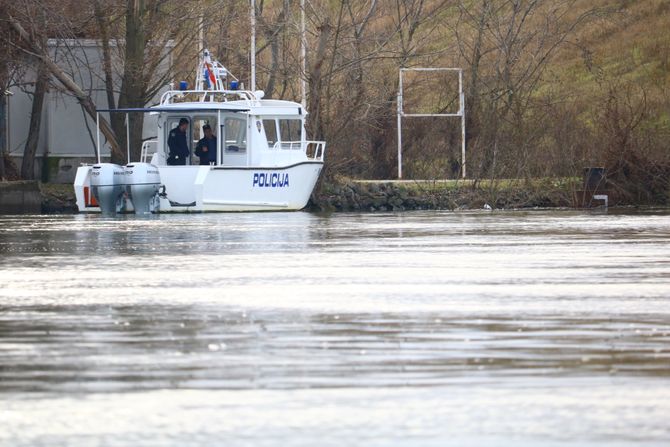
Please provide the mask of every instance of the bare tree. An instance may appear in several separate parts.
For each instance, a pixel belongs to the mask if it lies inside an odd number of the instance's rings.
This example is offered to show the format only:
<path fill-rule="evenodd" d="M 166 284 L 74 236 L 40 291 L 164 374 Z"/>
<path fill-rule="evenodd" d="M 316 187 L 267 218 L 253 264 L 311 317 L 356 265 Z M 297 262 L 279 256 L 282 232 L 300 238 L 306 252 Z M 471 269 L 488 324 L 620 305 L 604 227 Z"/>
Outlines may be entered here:
<path fill-rule="evenodd" d="M 460 1 L 458 7 L 458 21 L 451 25 L 457 40 L 461 56 L 469 69 L 467 94 L 468 114 L 468 146 L 478 155 L 479 163 L 475 175 L 487 175 L 494 178 L 498 175 L 501 162 L 506 170 L 515 165 L 515 170 L 506 172 L 512 176 L 523 176 L 527 171 L 528 151 L 539 134 L 534 134 L 527 129 L 528 120 L 533 117 L 534 95 L 548 67 L 558 50 L 573 36 L 575 31 L 596 13 L 598 9 L 588 9 L 574 17 L 573 13 L 577 2 L 573 0 L 479 0 L 474 2 Z M 501 161 L 501 153 L 507 159 Z"/>
<path fill-rule="evenodd" d="M 32 29 L 30 34 L 23 26 L 10 12 L 6 19 L 8 25 L 21 43 L 18 47 L 25 53 L 40 60 L 57 81 L 61 84 L 63 88 L 72 94 L 79 102 L 90 117 L 96 120 L 96 106 L 89 94 L 84 91 L 50 56 L 47 49 L 44 45 L 45 40 L 42 35 L 49 30 Z M 102 117 L 100 117 L 100 125 L 101 131 L 107 139 L 111 147 L 113 156 L 123 157 L 113 131 L 108 122 Z"/>
<path fill-rule="evenodd" d="M 28 180 L 33 180 L 35 176 L 34 164 L 40 132 L 43 104 L 48 85 L 49 75 L 47 68 L 41 61 L 37 61 L 37 72 L 35 86 L 33 94 L 32 108 L 27 140 L 25 145 L 21 168 L 21 178 Z"/>
<path fill-rule="evenodd" d="M 195 59 L 195 42 L 200 30 L 213 20 L 207 9 L 212 7 L 193 0 L 181 2 L 179 8 L 163 0 L 130 0 L 107 3 L 104 10 L 99 0 L 91 0 L 102 43 L 103 70 L 108 104 L 110 108 L 141 108 L 148 104 L 170 80 L 184 62 Z M 140 156 L 144 115 L 137 113 L 129 122 L 131 150 L 131 158 L 136 159 Z M 126 141 L 125 114 L 112 113 L 110 117 L 114 133 L 119 141 Z M 115 57 L 123 62 L 117 74 L 114 69 L 114 48 L 120 52 Z M 113 39 L 117 45 L 113 48 L 109 43 Z M 120 77 L 120 86 L 114 81 Z M 126 160 L 122 156 L 117 162 Z"/>
<path fill-rule="evenodd" d="M 96 119 L 96 106 L 89 92 L 61 67 L 51 55 L 45 44 L 47 37 L 57 39 L 63 58 L 71 60 L 72 69 L 95 80 L 101 71 L 109 108 L 141 108 L 153 99 L 184 66 L 188 65 L 189 75 L 196 56 L 194 42 L 201 27 L 213 22 L 217 18 L 207 13 L 218 5 L 190 0 L 180 2 L 179 7 L 163 0 L 119 0 L 103 3 L 98 0 L 92 0 L 75 13 L 62 1 L 51 5 L 32 0 L 18 1 L 10 10 L 6 22 L 18 39 L 7 41 L 28 55 L 40 60 L 62 88 L 77 99 L 90 117 Z M 125 115 L 111 114 L 109 123 L 101 113 L 100 128 L 111 148 L 112 161 L 122 163 L 126 161 L 126 152 L 119 142 L 126 142 Z M 69 43 L 66 38 L 82 36 L 100 38 L 102 68 L 74 54 L 78 43 Z M 137 159 L 140 155 L 144 114 L 136 114 L 130 121 L 131 158 Z M 75 29 L 65 17 L 58 16 L 62 12 L 70 15 L 77 14 L 84 16 L 82 27 Z M 32 18 L 41 14 L 51 18 L 45 26 L 37 26 Z M 86 24 L 86 13 L 89 21 L 96 25 L 92 28 Z"/>
<path fill-rule="evenodd" d="M 6 176 L 5 171 L 5 163 L 4 161 L 6 149 L 5 145 L 7 140 L 6 131 L 6 112 L 7 80 L 8 76 L 7 61 L 0 54 L 0 181 L 4 181 Z"/>
<path fill-rule="evenodd" d="M 7 133 L 8 111 L 8 100 L 9 90 L 17 76 L 20 63 L 19 51 L 12 45 L 3 45 L 3 49 L 0 53 L 0 181 L 7 180 L 8 176 L 7 168 L 5 164 L 5 159 L 8 149 L 7 145 L 8 137 Z M 7 42 L 12 31 L 5 20 L 0 19 L 0 42 Z M 8 0 L 0 0 L 0 10 L 6 11 L 9 6 Z"/>
<path fill-rule="evenodd" d="M 280 8 L 273 8 L 279 11 L 272 15 L 265 6 L 265 0 L 260 0 L 257 5 L 257 12 L 256 17 L 259 30 L 261 32 L 265 42 L 261 42 L 256 51 L 256 55 L 262 55 L 265 50 L 269 48 L 270 52 L 270 62 L 266 65 L 263 57 L 260 57 L 258 66 L 259 74 L 264 74 L 267 78 L 264 90 L 265 94 L 269 97 L 273 97 L 276 91 L 276 87 L 279 82 L 286 86 L 287 53 L 285 45 L 283 45 L 290 30 L 290 17 L 291 9 L 289 0 L 282 0 Z M 280 99 L 285 92 L 284 88 L 279 93 Z"/>

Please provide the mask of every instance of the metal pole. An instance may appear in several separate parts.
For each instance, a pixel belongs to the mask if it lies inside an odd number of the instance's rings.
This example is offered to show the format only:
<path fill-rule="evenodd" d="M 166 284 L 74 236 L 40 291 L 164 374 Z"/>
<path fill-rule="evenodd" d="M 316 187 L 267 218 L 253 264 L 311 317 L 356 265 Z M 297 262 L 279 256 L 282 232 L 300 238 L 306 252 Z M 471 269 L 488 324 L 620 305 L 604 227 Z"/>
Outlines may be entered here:
<path fill-rule="evenodd" d="M 466 142 L 465 119 L 465 109 L 463 109 L 462 120 L 462 130 L 461 128 L 462 134 L 462 178 L 465 179 L 466 177 Z"/>
<path fill-rule="evenodd" d="M 11 116 L 12 118 L 11 109 L 11 103 L 9 100 L 7 94 L 5 100 L 6 107 L 5 114 L 6 125 L 5 123 L 6 140 L 5 151 L 9 151 L 11 147 L 11 132 L 10 132 L 12 124 Z M 45 152 L 48 151 L 48 147 L 50 147 L 50 140 L 47 140 L 49 144 L 45 150 Z M 47 106 L 49 103 L 49 94 L 46 98 L 47 102 Z M 47 120 L 49 116 L 49 113 L 47 113 Z M 10 92 L 9 96 L 13 96 Z M 49 133 L 49 128 L 47 130 Z M 49 121 L 46 122 L 49 124 Z"/>
<path fill-rule="evenodd" d="M 126 130 L 127 156 L 127 164 L 131 163 L 130 156 L 130 142 L 129 121 L 129 113 L 126 113 Z"/>
<path fill-rule="evenodd" d="M 461 118 L 462 124 L 461 128 L 462 138 L 462 178 L 465 179 L 466 177 L 466 143 L 465 120 L 465 99 L 463 89 L 463 74 L 462 69 L 459 72 L 459 85 L 460 107 Z"/>
<path fill-rule="evenodd" d="M 301 103 L 304 111 L 306 108 L 306 45 L 307 47 L 306 38 L 305 13 L 305 0 L 301 0 L 300 4 L 301 12 L 301 68 L 302 72 L 301 77 Z"/>
<path fill-rule="evenodd" d="M 204 14 L 202 14 L 200 20 L 199 29 L 198 50 L 198 55 L 200 58 L 203 53 L 204 49 Z"/>
<path fill-rule="evenodd" d="M 402 115 L 403 111 L 402 104 L 403 99 L 402 80 L 402 67 L 399 72 L 399 85 L 397 103 L 397 121 L 398 143 L 398 179 L 402 179 Z"/>
<path fill-rule="evenodd" d="M 251 87 L 251 92 L 255 91 L 256 77 L 255 55 L 256 49 L 256 28 L 255 5 L 255 0 L 251 0 L 250 21 L 251 19 L 251 47 L 250 51 L 251 69 L 251 77 L 250 81 Z"/>
<path fill-rule="evenodd" d="M 101 162 L 100 141 L 100 133 L 99 116 L 99 112 L 96 112 L 96 122 L 97 142 L 97 154 L 98 164 L 102 163 Z"/>
<path fill-rule="evenodd" d="M 4 90 L 4 86 L 2 86 L 0 90 L 0 180 L 3 180 L 6 174 L 5 173 L 4 153 L 6 152 L 6 148 L 8 147 L 7 140 L 8 129 L 6 117 L 6 111 L 8 100 L 7 95 L 8 97 L 9 92 Z"/>
<path fill-rule="evenodd" d="M 224 136 L 225 138 L 224 131 L 224 126 L 221 120 L 221 110 L 217 110 L 217 122 L 219 126 L 219 134 L 217 140 L 217 165 L 222 165 L 222 148 L 225 143 Z"/>

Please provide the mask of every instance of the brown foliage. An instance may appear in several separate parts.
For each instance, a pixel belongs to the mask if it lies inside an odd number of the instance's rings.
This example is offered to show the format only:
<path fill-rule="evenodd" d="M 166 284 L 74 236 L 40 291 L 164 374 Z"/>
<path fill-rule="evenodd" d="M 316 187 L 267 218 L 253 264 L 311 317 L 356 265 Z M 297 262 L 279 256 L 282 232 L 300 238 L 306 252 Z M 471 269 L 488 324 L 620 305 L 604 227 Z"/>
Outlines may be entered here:
<path fill-rule="evenodd" d="M 608 185 L 624 203 L 653 204 L 667 204 L 670 190 L 670 152 L 656 150 L 659 146 L 667 148 L 667 142 L 655 141 L 659 135 L 644 125 L 651 111 L 645 91 L 630 83 L 617 83 L 609 86 L 603 105 L 599 122 L 600 148 L 607 171 Z"/>
<path fill-rule="evenodd" d="M 627 201 L 660 201 L 667 196 L 670 89 L 670 42 L 660 32 L 670 24 L 670 11 L 665 0 L 642 2 L 613 2 L 606 0 L 348 0 L 307 2 L 308 69 L 303 74 L 300 63 L 299 6 L 298 0 L 258 0 L 257 85 L 273 98 L 300 100 L 300 79 L 309 80 L 308 104 L 310 137 L 328 140 L 326 175 L 392 179 L 396 172 L 396 101 L 399 68 L 424 66 L 463 67 L 465 71 L 468 170 L 471 177 L 488 179 L 579 176 L 585 166 L 607 166 L 611 184 Z M 168 80 L 192 79 L 196 58 L 198 33 L 202 29 L 205 43 L 239 79 L 249 79 L 248 43 L 249 27 L 247 0 L 216 1 L 137 1 L 145 8 L 138 18 L 138 48 L 120 45 L 113 59 L 126 62 L 116 69 L 124 73 L 125 85 L 108 84 L 107 89 L 122 94 L 118 105 L 141 105 Z M 404 124 L 404 167 L 408 178 L 454 178 L 460 170 L 460 131 L 457 119 L 405 119 Z M 62 0 L 48 3 L 55 16 L 68 18 L 47 31 L 70 36 L 129 38 L 133 19 L 127 7 L 135 1 L 88 2 L 78 7 L 76 2 Z M 408 105 L 429 113 L 456 109 L 454 79 L 418 77 L 407 81 Z M 172 69 L 165 78 L 153 71 L 168 38 L 176 40 Z M 33 19 L 27 13 L 20 19 L 31 25 Z M 126 131 L 116 122 L 116 134 Z M 27 26 L 34 33 L 40 28 Z"/>

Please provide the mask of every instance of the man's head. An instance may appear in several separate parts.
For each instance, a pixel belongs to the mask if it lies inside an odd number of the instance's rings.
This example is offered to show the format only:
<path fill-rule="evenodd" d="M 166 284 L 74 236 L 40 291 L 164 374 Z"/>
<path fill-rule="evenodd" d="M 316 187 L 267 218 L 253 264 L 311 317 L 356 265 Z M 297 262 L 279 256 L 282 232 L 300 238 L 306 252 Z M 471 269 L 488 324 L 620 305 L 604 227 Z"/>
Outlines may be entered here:
<path fill-rule="evenodd" d="M 184 118 L 181 118 L 179 122 L 179 129 L 183 132 L 185 132 L 188 127 L 189 122 L 188 119 Z"/>
<path fill-rule="evenodd" d="M 211 127 L 209 124 L 205 124 L 203 127 L 204 136 L 209 139 L 211 139 L 213 135 Z"/>

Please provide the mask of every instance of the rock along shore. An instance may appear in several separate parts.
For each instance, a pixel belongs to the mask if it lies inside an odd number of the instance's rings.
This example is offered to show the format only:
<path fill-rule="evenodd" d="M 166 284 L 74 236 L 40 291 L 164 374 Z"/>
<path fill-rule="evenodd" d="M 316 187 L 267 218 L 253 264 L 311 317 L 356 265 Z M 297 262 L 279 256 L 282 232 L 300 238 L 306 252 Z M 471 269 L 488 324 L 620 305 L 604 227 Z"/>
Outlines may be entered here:
<path fill-rule="evenodd" d="M 416 210 L 456 210 L 489 208 L 494 209 L 507 209 L 549 207 L 565 207 L 574 206 L 574 194 L 571 186 L 564 182 L 557 181 L 538 184 L 498 184 L 493 187 L 470 181 L 386 181 L 349 181 L 323 184 L 313 195 L 308 205 L 308 210 L 319 211 L 361 211 L 366 212 Z"/>
<path fill-rule="evenodd" d="M 506 182 L 495 183 L 495 187 L 482 183 L 471 181 L 382 181 L 339 180 L 322 183 L 312 196 L 305 210 L 332 212 L 374 212 L 416 210 L 460 210 L 489 208 L 496 209 L 510 209 L 544 207 L 568 207 L 575 206 L 573 185 L 556 180 L 531 183 L 518 182 L 513 184 Z M 32 213 L 55 214 L 70 214 L 78 212 L 72 185 L 60 184 L 44 184 L 36 182 L 1 182 L 0 187 L 0 214 Z"/>

